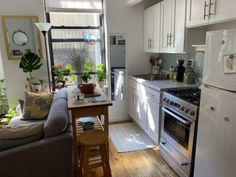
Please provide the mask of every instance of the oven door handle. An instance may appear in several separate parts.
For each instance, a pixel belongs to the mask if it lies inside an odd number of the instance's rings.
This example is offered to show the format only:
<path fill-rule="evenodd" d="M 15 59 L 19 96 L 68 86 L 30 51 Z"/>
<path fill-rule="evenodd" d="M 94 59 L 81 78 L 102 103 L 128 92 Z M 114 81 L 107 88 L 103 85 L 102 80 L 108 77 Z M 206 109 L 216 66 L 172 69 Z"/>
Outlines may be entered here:
<path fill-rule="evenodd" d="M 165 108 L 162 108 L 163 111 L 166 112 L 177 119 L 178 120 L 184 124 L 187 125 L 191 124 L 191 122 L 189 121 L 187 121 L 178 116 Z"/>

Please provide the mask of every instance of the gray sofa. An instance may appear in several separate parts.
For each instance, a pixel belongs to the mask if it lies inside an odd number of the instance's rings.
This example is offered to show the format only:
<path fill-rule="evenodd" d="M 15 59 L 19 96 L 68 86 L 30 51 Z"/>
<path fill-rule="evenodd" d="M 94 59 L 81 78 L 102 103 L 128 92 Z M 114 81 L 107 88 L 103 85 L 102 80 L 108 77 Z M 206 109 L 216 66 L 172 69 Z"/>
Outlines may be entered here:
<path fill-rule="evenodd" d="M 37 139 L 30 143 L 25 144 L 12 148 L 4 150 L 0 152 L 0 177 L 72 177 L 72 147 L 73 140 L 71 123 L 68 112 L 67 107 L 67 97 L 66 90 L 60 90 L 54 97 L 48 116 L 47 120 L 43 120 L 44 122 L 44 134 Z M 19 116 L 11 120 L 10 124 L 23 124 L 35 122 L 36 121 L 22 121 Z"/>

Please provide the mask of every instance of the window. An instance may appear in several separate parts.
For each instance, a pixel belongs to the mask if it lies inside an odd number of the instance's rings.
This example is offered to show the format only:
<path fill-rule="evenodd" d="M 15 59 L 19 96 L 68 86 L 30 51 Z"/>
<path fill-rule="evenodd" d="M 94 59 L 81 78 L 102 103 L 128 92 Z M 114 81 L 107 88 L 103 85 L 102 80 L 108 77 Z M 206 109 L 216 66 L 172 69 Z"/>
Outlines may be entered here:
<path fill-rule="evenodd" d="M 89 59 L 93 61 L 95 71 L 96 65 L 101 63 L 105 63 L 104 54 L 104 41 L 102 23 L 102 17 L 100 13 L 90 12 L 85 13 L 73 12 L 49 12 L 47 15 L 48 20 L 52 25 L 49 35 L 49 44 L 50 50 L 51 66 L 62 65 L 63 67 L 70 63 L 73 67 L 74 73 L 79 74 L 76 70 L 82 65 L 77 57 L 82 57 L 82 60 Z M 54 81 L 56 76 L 52 73 L 53 88 L 55 89 L 55 85 Z"/>

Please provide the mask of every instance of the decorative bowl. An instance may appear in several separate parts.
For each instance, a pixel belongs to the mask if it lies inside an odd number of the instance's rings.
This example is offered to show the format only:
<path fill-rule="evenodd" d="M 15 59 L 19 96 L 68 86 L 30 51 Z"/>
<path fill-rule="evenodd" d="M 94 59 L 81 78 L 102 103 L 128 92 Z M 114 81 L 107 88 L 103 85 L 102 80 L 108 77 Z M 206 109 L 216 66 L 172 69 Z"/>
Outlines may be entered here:
<path fill-rule="evenodd" d="M 91 121 L 87 122 L 84 122 L 83 125 L 83 129 L 85 130 L 89 130 L 94 129 L 94 122 L 89 122 Z"/>

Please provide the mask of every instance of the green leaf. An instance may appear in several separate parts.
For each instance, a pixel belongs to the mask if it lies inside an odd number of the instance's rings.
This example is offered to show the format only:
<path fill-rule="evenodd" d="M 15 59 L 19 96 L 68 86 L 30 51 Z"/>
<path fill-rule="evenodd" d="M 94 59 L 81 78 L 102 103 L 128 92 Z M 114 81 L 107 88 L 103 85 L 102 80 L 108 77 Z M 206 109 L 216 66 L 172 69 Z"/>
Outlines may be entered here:
<path fill-rule="evenodd" d="M 40 58 L 37 54 L 30 52 L 22 56 L 19 66 L 23 71 L 23 72 L 27 73 L 31 73 L 32 71 L 37 70 L 43 65 Z"/>

